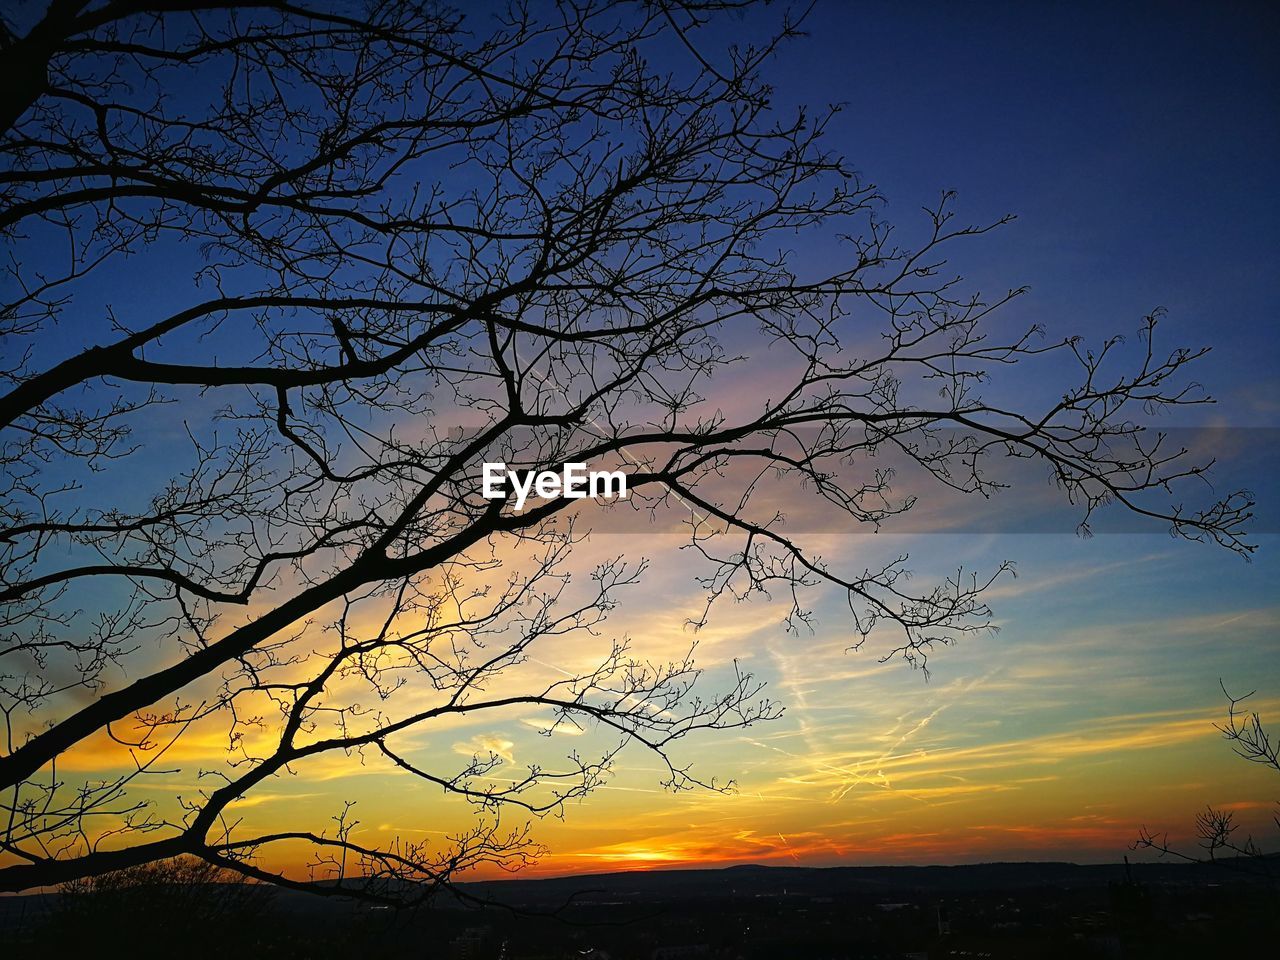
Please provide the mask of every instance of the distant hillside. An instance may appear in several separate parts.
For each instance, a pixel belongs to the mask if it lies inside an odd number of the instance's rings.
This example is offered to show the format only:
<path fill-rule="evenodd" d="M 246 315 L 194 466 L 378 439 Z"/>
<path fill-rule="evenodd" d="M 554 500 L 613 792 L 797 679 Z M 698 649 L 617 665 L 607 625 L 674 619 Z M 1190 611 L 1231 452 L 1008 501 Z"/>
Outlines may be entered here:
<path fill-rule="evenodd" d="M 1130 879 L 1145 886 L 1221 886 L 1280 882 L 1280 858 L 1249 863 L 1251 873 L 1235 869 L 1231 860 L 1212 865 L 1165 863 L 1079 865 L 1066 862 L 1004 862 L 949 866 L 855 866 L 826 868 L 752 865 L 725 868 L 640 871 L 532 879 L 518 878 L 456 884 L 460 897 L 443 896 L 436 901 L 437 907 L 471 907 L 478 901 L 544 910 L 573 903 L 588 907 L 593 904 L 722 901 L 761 898 L 835 898 L 882 902 L 926 896 L 947 897 L 1049 889 L 1080 891 L 1098 890 Z M 344 901 L 312 896 L 298 890 L 273 890 L 274 909 L 305 914 L 342 912 Z M 52 905 L 57 893 L 0 897 L 0 925 Z M 1258 867 L 1270 867 L 1273 879 L 1258 875 Z"/>
<path fill-rule="evenodd" d="M 1123 863 L 1082 865 L 1065 862 L 1001 862 L 950 866 L 858 866 L 821 868 L 755 865 L 713 869 L 640 871 L 540 879 L 516 879 L 458 884 L 464 893 L 485 899 L 518 904 L 544 904 L 574 896 L 579 901 L 626 900 L 716 899 L 761 896 L 807 896 L 858 895 L 886 897 L 916 893 L 949 894 L 1023 890 L 1046 887 L 1069 889 L 1097 888 L 1126 881 L 1126 867 Z M 1217 865 L 1165 863 L 1131 864 L 1128 875 L 1136 882 L 1151 885 L 1267 882 L 1255 872 L 1234 871 L 1229 860 Z M 1280 860 L 1270 858 L 1275 876 L 1280 877 Z"/>

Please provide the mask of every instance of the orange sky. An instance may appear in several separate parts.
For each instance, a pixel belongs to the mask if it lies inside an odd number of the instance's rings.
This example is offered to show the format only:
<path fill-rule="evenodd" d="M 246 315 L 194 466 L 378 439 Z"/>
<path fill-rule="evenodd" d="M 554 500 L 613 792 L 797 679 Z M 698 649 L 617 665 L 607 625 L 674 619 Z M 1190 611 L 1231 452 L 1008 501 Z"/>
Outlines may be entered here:
<path fill-rule="evenodd" d="M 747 730 L 705 734 L 679 746 L 675 756 L 703 775 L 738 781 L 732 792 L 666 792 L 654 757 L 629 747 L 604 788 L 535 825 L 535 836 L 549 851 L 532 871 L 538 874 L 745 863 L 942 863 L 1000 859 L 1119 860 L 1143 824 L 1188 839 L 1194 813 L 1206 803 L 1228 806 L 1264 841 L 1277 790 L 1273 773 L 1234 757 L 1213 726 L 1226 711 L 1218 677 L 1235 693 L 1259 686 L 1253 705 L 1266 716 L 1280 717 L 1280 684 L 1266 682 L 1280 605 L 1260 602 L 1270 562 L 1203 564 L 1207 551 L 1156 536 L 1105 536 L 1085 541 L 1066 535 L 968 537 L 920 535 L 895 543 L 864 537 L 831 538 L 829 555 L 911 547 L 923 575 L 961 559 L 971 564 L 1011 555 L 1021 560 L 1020 576 L 992 589 L 1000 632 L 971 638 L 933 658 L 930 679 L 898 662 L 879 663 L 874 647 L 847 653 L 835 612 L 823 617 L 815 635 L 789 636 L 780 627 L 781 606 L 758 602 L 726 607 L 697 635 L 685 623 L 698 604 L 690 566 L 671 537 L 593 537 L 577 557 L 584 565 L 615 552 L 643 552 L 662 561 L 626 598 L 598 642 L 629 635 L 636 653 L 658 660 L 678 655 L 694 640 L 711 689 L 735 660 L 764 679 L 786 710 L 782 719 Z M 356 840 L 372 844 L 396 837 L 440 842 L 470 823 L 471 809 L 402 774 L 374 752 L 364 758 L 335 755 L 314 759 L 264 784 L 231 809 L 245 830 L 329 829 L 343 801 L 355 799 Z M 424 726 L 396 741 L 402 755 L 437 770 L 454 768 L 474 754 L 502 756 L 495 780 L 521 775 L 532 761 L 552 771 L 571 749 L 587 754 L 612 742 L 597 731 L 541 736 L 547 717 L 526 709 Z M 199 788 L 197 770 L 216 767 L 227 759 L 225 724 L 216 719 L 191 728 L 158 765 L 176 772 L 142 782 L 141 791 L 164 807 Z M 592 662 L 605 649 L 549 637 L 510 681 L 514 687 Z M 116 768 L 124 748 L 101 738 L 68 755 L 62 770 Z M 280 848 L 267 858 L 304 876 L 302 851 Z M 1204 584 L 1193 596 L 1183 588 L 1188 581 Z"/>

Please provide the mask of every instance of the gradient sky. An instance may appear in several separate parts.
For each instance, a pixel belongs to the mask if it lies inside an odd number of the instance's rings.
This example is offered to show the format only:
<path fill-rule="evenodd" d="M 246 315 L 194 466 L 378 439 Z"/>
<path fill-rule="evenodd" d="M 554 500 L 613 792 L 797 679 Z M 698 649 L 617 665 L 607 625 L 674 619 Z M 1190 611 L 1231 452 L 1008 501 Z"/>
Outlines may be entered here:
<path fill-rule="evenodd" d="M 638 751 L 625 754 L 611 783 L 536 832 L 551 850 L 539 872 L 736 863 L 941 863 L 1001 859 L 1118 860 L 1143 824 L 1186 839 L 1195 813 L 1207 803 L 1231 807 L 1264 843 L 1280 780 L 1233 756 L 1212 725 L 1226 710 L 1218 679 L 1280 725 L 1280 605 L 1273 479 L 1257 462 L 1247 479 L 1264 501 L 1260 547 L 1252 564 L 1212 547 L 1173 541 L 1165 534 L 955 533 L 827 537 L 820 550 L 832 562 L 869 563 L 906 549 L 921 580 L 1015 559 L 1019 576 L 991 590 L 999 634 L 974 637 L 932 659 L 930 680 L 899 662 L 880 664 L 875 648 L 849 653 L 836 598 L 821 603 L 814 636 L 787 637 L 767 603 L 725 608 L 695 638 L 683 623 L 698 607 L 694 565 L 666 535 L 598 534 L 584 547 L 584 559 L 623 553 L 660 559 L 610 622 L 648 656 L 676 655 L 694 641 L 712 682 L 738 659 L 768 682 L 787 712 L 774 724 L 685 743 L 678 757 L 739 784 L 735 794 L 663 793 L 660 773 Z M 820 5 L 806 26 L 810 34 L 784 50 L 773 67 L 778 103 L 844 103 L 831 140 L 889 200 L 888 216 L 905 224 L 943 189 L 955 189 L 966 221 L 1018 214 L 1016 223 L 966 248 L 954 265 L 983 290 L 1032 287 L 1008 312 L 1011 324 L 1043 323 L 1051 335 L 1135 333 L 1144 314 L 1165 306 L 1167 342 L 1214 347 L 1197 374 L 1221 403 L 1181 415 L 1171 426 L 1229 426 L 1240 444 L 1273 444 L 1280 418 L 1277 242 L 1280 63 L 1274 56 L 1277 19 L 1260 5 L 832 4 Z M 429 836 L 459 828 L 467 811 L 376 763 L 337 757 L 278 780 L 237 807 L 249 823 L 272 828 L 304 818 L 322 827 L 340 797 L 355 799 L 364 837 Z M 464 755 L 492 749 L 520 766 L 574 745 L 565 736 L 539 737 L 537 715 L 514 714 L 425 732 L 413 747 Z M 218 754 L 219 735 L 195 734 L 173 756 L 185 773 L 154 787 L 163 794 Z M 591 651 L 551 644 L 529 670 L 571 669 Z M 100 744 L 70 761 L 84 769 L 108 763 Z M 997 387 L 1016 396 L 1038 386 L 1015 373 Z"/>

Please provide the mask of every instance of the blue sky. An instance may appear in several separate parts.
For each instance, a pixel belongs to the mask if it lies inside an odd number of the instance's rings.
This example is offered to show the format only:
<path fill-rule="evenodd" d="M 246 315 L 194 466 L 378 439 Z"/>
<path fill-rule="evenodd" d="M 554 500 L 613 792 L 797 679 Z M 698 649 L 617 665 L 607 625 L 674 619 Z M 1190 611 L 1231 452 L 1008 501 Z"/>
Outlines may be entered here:
<path fill-rule="evenodd" d="M 1019 309 L 1053 331 L 1098 336 L 1135 330 L 1144 313 L 1163 305 L 1170 340 L 1214 346 L 1201 374 L 1224 403 L 1214 412 L 1235 425 L 1276 425 L 1280 420 L 1277 368 L 1280 328 L 1275 315 L 1280 275 L 1274 267 L 1280 199 L 1276 178 L 1280 143 L 1280 61 L 1272 55 L 1278 16 L 1263 4 L 959 4 L 820 3 L 806 23 L 809 36 L 783 52 L 777 73 L 778 101 L 845 103 L 831 133 L 855 168 L 882 189 L 892 218 L 903 219 L 943 189 L 956 189 L 964 217 L 978 222 L 1014 212 L 1017 222 L 973 245 L 960 269 L 986 290 L 1031 286 Z"/>

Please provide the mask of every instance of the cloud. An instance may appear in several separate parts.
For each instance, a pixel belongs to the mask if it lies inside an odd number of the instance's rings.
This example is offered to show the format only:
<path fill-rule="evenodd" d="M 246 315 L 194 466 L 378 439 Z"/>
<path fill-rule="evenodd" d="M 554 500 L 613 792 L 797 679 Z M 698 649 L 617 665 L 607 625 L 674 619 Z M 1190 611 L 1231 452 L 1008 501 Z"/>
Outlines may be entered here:
<path fill-rule="evenodd" d="M 558 724 L 555 720 L 538 717 L 525 717 L 520 720 L 521 724 L 542 734 L 551 733 L 555 735 L 572 736 L 582 736 L 586 731 L 580 726 L 566 720 L 561 720 Z"/>
<path fill-rule="evenodd" d="M 454 752 L 465 757 L 479 757 L 483 759 L 490 755 L 497 756 L 507 763 L 515 763 L 513 750 L 514 742 L 499 735 L 489 734 L 480 734 L 468 740 L 455 743 L 452 748 Z"/>

